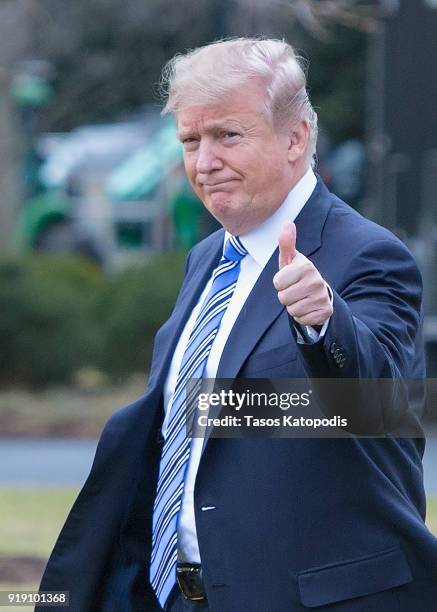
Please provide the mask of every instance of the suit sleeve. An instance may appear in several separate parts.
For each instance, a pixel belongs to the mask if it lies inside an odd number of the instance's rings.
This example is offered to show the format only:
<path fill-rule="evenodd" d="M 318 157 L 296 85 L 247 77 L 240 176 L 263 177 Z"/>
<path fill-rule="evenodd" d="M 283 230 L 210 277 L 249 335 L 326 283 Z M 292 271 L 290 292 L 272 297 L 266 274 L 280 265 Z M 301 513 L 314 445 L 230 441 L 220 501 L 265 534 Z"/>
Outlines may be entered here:
<path fill-rule="evenodd" d="M 367 435 L 376 435 L 389 433 L 411 435 L 420 434 L 420 413 L 424 407 L 411 411 L 411 389 L 423 358 L 423 347 L 419 343 L 421 312 L 422 282 L 417 265 L 406 247 L 399 241 L 394 239 L 377 241 L 366 246 L 347 267 L 344 281 L 334 289 L 333 312 L 324 338 L 312 345 L 298 344 L 307 375 L 313 379 L 347 379 L 341 384 L 317 381 L 317 394 L 324 414 L 331 416 L 337 414 L 347 418 L 350 432 Z"/>
<path fill-rule="evenodd" d="M 311 377 L 377 378 L 406 378 L 411 376 L 411 367 L 414 361 L 416 337 L 420 322 L 422 282 L 416 263 L 406 247 L 399 241 L 394 239 L 376 241 L 365 246 L 350 264 L 345 280 L 333 290 L 333 314 L 324 338 L 313 345 L 299 345 L 305 368 Z"/>

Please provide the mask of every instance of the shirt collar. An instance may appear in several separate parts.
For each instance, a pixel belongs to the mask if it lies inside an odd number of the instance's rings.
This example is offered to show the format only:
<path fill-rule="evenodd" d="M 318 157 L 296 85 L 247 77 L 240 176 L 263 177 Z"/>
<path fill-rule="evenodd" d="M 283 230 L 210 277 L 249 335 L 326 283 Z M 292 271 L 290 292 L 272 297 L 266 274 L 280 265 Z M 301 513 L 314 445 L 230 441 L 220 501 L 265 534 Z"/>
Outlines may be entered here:
<path fill-rule="evenodd" d="M 307 201 L 310 197 L 317 183 L 316 177 L 311 166 L 304 175 L 291 190 L 282 204 L 275 212 L 258 227 L 244 235 L 240 236 L 241 241 L 247 250 L 249 254 L 262 269 L 265 266 L 276 249 L 278 245 L 278 238 L 282 228 L 285 223 L 289 223 L 294 221 Z M 226 230 L 224 244 L 230 235 Z"/>

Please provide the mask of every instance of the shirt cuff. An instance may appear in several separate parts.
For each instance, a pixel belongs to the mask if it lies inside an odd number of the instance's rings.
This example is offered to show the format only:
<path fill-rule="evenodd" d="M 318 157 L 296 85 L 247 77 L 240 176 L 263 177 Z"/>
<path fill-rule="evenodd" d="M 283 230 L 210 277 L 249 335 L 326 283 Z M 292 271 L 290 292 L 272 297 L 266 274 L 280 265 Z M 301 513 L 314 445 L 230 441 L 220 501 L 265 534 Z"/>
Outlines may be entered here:
<path fill-rule="evenodd" d="M 295 328 L 297 336 L 297 344 L 313 344 L 317 342 L 323 338 L 327 330 L 330 320 L 330 316 L 324 323 L 320 331 L 319 332 L 309 325 L 301 325 L 293 319 L 293 324 Z M 325 282 L 326 287 L 330 298 L 331 308 L 333 304 L 333 293 L 329 285 Z"/>

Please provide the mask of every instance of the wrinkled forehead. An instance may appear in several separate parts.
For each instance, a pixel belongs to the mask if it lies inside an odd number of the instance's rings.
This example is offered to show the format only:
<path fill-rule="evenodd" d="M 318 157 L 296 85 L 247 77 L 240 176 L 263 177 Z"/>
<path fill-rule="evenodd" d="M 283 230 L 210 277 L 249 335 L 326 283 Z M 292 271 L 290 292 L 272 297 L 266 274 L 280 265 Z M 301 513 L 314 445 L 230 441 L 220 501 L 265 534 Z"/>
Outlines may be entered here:
<path fill-rule="evenodd" d="M 173 112 L 177 127 L 179 132 L 195 127 L 212 128 L 237 123 L 244 123 L 252 121 L 256 118 L 267 119 L 265 92 L 256 87 L 247 87 L 232 90 L 221 96 L 209 101 L 202 101 L 198 99 L 187 99 Z"/>
<path fill-rule="evenodd" d="M 197 105 L 184 108 L 177 114 L 176 119 L 177 130 L 179 138 L 183 138 L 185 135 L 193 133 L 217 133 L 223 130 L 237 130 L 241 129 L 246 130 L 262 122 L 265 123 L 267 120 L 262 108 L 257 99 L 250 100 L 243 103 L 237 99 L 231 103 L 227 103 L 211 105 Z"/>

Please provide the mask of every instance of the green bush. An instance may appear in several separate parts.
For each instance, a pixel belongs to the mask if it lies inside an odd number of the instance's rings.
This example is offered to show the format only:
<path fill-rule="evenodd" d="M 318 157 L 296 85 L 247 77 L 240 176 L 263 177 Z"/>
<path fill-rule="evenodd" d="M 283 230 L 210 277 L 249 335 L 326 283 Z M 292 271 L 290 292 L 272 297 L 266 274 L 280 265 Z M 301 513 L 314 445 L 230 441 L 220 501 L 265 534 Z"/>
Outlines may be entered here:
<path fill-rule="evenodd" d="M 146 266 L 125 270 L 110 281 L 102 296 L 99 319 L 103 322 L 103 332 L 104 344 L 98 365 L 113 378 L 139 371 L 143 372 L 149 369 L 154 337 L 158 329 L 168 317 L 174 305 L 182 278 L 186 253 L 167 253 Z"/>
<path fill-rule="evenodd" d="M 96 331 L 92 324 L 95 297 L 101 290 L 103 279 L 98 269 L 82 260 L 43 257 L 39 256 L 34 258 L 2 260 L 0 266 L 0 380 L 9 383 L 26 383 L 32 385 L 41 385 L 56 381 L 68 381 L 74 371 L 85 361 L 94 360 L 98 342 Z"/>
<path fill-rule="evenodd" d="M 37 256 L 26 258 L 0 260 L 0 382 L 10 384 L 44 385 L 56 382 L 68 382 L 79 368 L 90 366 L 98 367 L 114 378 L 148 369 L 155 332 L 168 316 L 173 306 L 182 277 L 185 254 L 170 253 L 156 259 L 149 265 L 126 270 L 113 277 L 107 277 L 95 266 L 79 259 Z"/>

